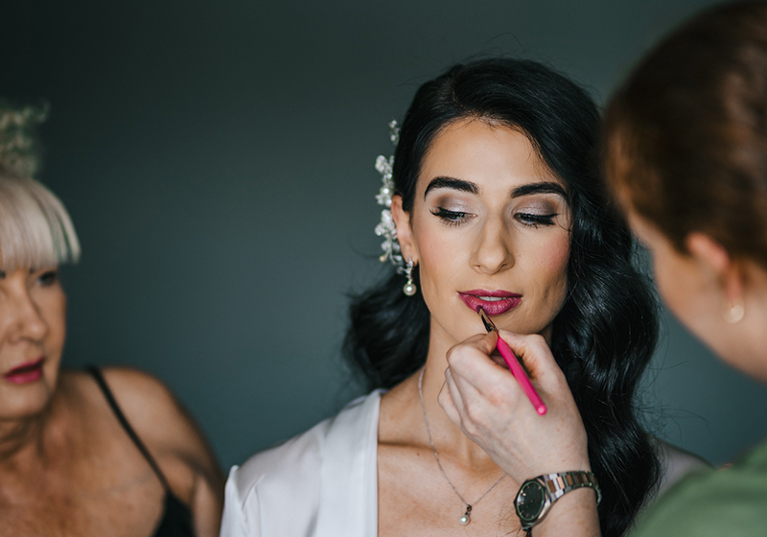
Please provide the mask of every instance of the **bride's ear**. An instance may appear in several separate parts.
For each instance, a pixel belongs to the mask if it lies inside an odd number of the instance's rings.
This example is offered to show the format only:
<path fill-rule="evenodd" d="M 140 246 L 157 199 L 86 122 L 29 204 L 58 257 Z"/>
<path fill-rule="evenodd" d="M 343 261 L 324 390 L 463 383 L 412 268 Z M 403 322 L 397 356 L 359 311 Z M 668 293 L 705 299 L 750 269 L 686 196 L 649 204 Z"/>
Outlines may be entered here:
<path fill-rule="evenodd" d="M 396 227 L 398 240 L 401 249 L 402 255 L 405 260 L 412 258 L 413 262 L 417 264 L 418 260 L 418 250 L 413 238 L 412 229 L 410 221 L 410 214 L 403 209 L 402 202 L 402 197 L 399 195 L 393 195 L 392 200 L 391 209 L 392 217 Z"/>

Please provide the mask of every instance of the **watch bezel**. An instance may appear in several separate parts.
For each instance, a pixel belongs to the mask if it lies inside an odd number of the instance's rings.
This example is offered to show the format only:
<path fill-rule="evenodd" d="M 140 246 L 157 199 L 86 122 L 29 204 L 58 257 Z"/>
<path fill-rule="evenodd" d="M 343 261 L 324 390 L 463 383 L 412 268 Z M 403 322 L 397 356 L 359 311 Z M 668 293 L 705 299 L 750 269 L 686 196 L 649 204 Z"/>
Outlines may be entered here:
<path fill-rule="evenodd" d="M 522 529 L 526 530 L 535 526 L 540 520 L 544 518 L 551 504 L 551 499 L 545 483 L 539 478 L 535 478 L 524 481 L 520 488 L 515 499 L 515 510 L 520 520 Z M 525 491 L 531 486 L 535 486 L 540 490 L 542 498 L 537 509 L 536 513 L 532 518 L 524 516 L 520 511 L 521 507 L 526 505 L 525 501 L 526 497 Z"/>
<path fill-rule="evenodd" d="M 516 514 L 519 518 L 523 530 L 529 530 L 543 520 L 553 503 L 568 492 L 584 487 L 592 488 L 596 492 L 597 505 L 599 505 L 602 496 L 596 475 L 592 471 L 580 470 L 561 472 L 541 475 L 523 482 L 514 500 Z M 538 488 L 536 499 L 532 500 L 528 492 L 532 486 Z M 521 513 L 520 509 L 528 510 L 535 507 L 535 514 L 526 517 Z"/>

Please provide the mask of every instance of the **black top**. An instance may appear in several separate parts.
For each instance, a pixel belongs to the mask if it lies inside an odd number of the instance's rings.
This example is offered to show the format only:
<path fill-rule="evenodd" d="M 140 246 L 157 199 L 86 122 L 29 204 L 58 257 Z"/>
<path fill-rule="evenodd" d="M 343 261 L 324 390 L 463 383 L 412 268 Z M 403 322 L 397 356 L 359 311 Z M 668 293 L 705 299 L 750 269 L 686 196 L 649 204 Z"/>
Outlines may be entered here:
<path fill-rule="evenodd" d="M 146 460 L 160 481 L 165 491 L 164 506 L 163 514 L 152 537 L 194 537 L 191 512 L 188 507 L 173 494 L 164 475 L 154 459 L 128 422 L 118 405 L 100 370 L 94 366 L 87 366 L 86 370 L 93 376 L 118 420 L 125 431 Z"/>

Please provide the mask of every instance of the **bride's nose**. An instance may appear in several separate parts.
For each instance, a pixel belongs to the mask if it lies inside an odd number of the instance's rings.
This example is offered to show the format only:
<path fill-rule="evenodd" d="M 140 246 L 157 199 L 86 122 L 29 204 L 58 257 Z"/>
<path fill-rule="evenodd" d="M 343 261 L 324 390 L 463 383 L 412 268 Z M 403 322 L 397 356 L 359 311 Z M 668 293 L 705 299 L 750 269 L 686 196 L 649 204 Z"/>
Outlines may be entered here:
<path fill-rule="evenodd" d="M 514 257 L 508 231 L 500 219 L 488 219 L 483 225 L 479 234 L 472 256 L 471 263 L 475 269 L 484 273 L 491 274 L 511 268 L 514 264 Z"/>

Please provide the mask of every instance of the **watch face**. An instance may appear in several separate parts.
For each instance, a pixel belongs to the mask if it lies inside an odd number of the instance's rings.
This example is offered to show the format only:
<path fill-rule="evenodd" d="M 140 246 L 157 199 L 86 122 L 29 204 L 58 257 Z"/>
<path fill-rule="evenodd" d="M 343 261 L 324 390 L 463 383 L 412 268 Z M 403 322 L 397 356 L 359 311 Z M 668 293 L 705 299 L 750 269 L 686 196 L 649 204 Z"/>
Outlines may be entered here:
<path fill-rule="evenodd" d="M 515 501 L 517 513 L 521 520 L 526 521 L 535 521 L 538 517 L 543 509 L 546 498 L 544 486 L 536 481 L 529 481 L 524 483 L 519 492 Z"/>

